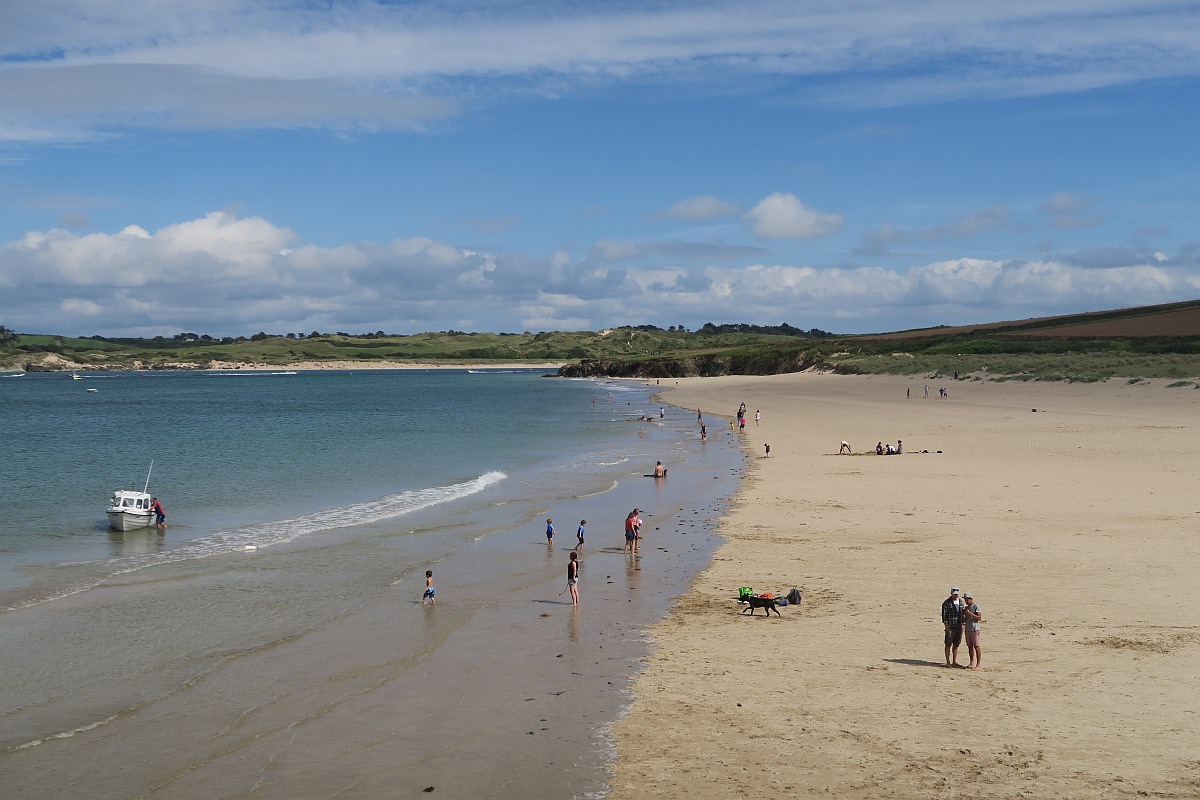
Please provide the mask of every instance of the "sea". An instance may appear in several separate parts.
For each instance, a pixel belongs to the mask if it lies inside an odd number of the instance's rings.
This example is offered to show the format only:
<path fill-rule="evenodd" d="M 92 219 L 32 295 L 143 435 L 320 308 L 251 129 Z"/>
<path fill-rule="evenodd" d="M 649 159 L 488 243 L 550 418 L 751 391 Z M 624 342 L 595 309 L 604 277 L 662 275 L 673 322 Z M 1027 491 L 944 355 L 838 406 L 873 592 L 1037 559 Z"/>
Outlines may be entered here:
<path fill-rule="evenodd" d="M 0 375 L 0 475 L 5 512 L 0 518 L 0 796 L 30 798 L 426 797 L 537 798 L 604 797 L 613 756 L 609 728 L 628 704 L 631 681 L 649 648 L 646 628 L 663 617 L 721 543 L 714 528 L 737 488 L 746 454 L 722 423 L 702 442 L 697 411 L 662 404 L 655 386 L 633 381 L 564 379 L 527 369 L 41 373 Z M 165 505 L 167 528 L 112 532 L 104 513 L 113 490 L 145 488 Z M 623 521 L 636 506 L 645 524 L 638 554 L 625 553 Z M 573 549 L 580 559 L 580 605 L 572 607 L 564 575 Z M 421 604 L 426 570 L 433 572 L 436 604 Z M 670 469 L 666 479 L 647 477 L 659 460 Z"/>

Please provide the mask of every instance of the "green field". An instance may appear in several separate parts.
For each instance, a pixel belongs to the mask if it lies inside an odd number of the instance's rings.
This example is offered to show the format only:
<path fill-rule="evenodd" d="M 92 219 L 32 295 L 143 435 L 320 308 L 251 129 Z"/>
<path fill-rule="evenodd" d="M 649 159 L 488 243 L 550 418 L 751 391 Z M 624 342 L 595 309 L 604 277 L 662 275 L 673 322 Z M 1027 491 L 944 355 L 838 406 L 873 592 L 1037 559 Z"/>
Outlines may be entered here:
<path fill-rule="evenodd" d="M 1113 379 L 1172 378 L 1172 388 L 1195 388 L 1200 381 L 1200 300 L 1191 302 L 1007 323 L 856 336 L 841 336 L 787 326 L 707 325 L 697 331 L 649 326 L 619 327 L 612 330 L 508 333 L 436 332 L 406 335 L 344 333 L 276 336 L 260 333 L 253 336 L 219 339 L 191 334 L 143 339 L 67 338 L 53 335 L 15 334 L 0 325 L 0 370 L 165 369 L 211 368 L 217 361 L 267 366 L 286 366 L 309 362 L 444 364 L 492 364 L 554 362 L 570 366 L 571 374 L 658 377 L 734 374 L 768 374 L 813 369 L 841 372 L 916 375 L 958 375 L 966 380 L 1040 380 L 1092 382 Z"/>

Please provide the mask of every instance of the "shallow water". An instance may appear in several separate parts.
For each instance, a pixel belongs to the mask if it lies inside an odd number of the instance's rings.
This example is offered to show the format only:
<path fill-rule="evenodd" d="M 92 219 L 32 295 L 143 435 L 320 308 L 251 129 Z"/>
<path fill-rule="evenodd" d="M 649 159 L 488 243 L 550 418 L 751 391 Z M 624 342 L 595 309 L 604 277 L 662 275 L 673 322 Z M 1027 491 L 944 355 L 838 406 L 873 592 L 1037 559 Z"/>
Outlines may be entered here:
<path fill-rule="evenodd" d="M 177 407 L 207 408 L 210 429 L 267 431 L 255 447 L 209 448 L 192 458 L 177 441 L 156 451 L 169 477 L 191 464 L 196 480 L 161 484 L 172 528 L 162 538 L 150 530 L 112 535 L 94 529 L 99 503 L 64 503 L 57 522 L 4 530 L 8 612 L 0 615 L 0 795 L 51 798 L 77 792 L 106 797 L 424 796 L 428 786 L 453 797 L 583 797 L 602 792 L 609 754 L 605 737 L 645 647 L 642 634 L 708 559 L 715 544 L 708 524 L 733 490 L 742 457 L 729 436 L 697 440 L 694 413 L 669 409 L 662 421 L 638 421 L 658 414 L 643 388 L 512 375 L 431 376 L 423 403 L 437 412 L 410 414 L 416 392 L 407 374 L 373 375 L 350 395 L 328 375 L 283 387 L 288 378 L 236 377 L 220 403 L 210 398 L 219 378 L 179 376 L 163 416 L 178 425 Z M 568 553 L 579 518 L 589 519 L 577 611 L 563 592 Z M 642 506 L 648 529 L 639 559 L 622 554 L 624 512 Z M 229 490 L 230 504 L 209 520 L 204 482 Z M 439 605 L 419 606 L 426 568 L 434 570 Z M 672 466 L 666 482 L 640 477 L 657 457 Z M 542 531 L 548 514 L 555 517 L 559 540 L 548 548 Z M 374 430 L 357 452 L 350 430 Z M 186 442 L 206 441 L 196 419 Z M 254 478 L 238 480 L 255 451 Z M 343 474 L 349 463 L 362 472 L 361 482 Z M 68 512 L 83 516 L 72 529 Z"/>

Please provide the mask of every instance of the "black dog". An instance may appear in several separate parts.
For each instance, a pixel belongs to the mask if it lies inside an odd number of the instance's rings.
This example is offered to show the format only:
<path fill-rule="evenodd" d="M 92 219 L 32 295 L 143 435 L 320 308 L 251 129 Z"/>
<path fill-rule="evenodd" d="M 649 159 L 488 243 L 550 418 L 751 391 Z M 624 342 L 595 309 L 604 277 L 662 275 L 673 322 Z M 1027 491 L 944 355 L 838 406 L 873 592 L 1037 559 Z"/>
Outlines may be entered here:
<path fill-rule="evenodd" d="M 744 615 L 748 609 L 751 616 L 754 616 L 754 610 L 758 608 L 763 608 L 765 616 L 769 617 L 770 611 L 774 610 L 778 617 L 782 617 L 776 606 L 775 598 L 768 598 L 752 595 L 741 598 L 749 604 L 749 608 L 742 611 Z"/>

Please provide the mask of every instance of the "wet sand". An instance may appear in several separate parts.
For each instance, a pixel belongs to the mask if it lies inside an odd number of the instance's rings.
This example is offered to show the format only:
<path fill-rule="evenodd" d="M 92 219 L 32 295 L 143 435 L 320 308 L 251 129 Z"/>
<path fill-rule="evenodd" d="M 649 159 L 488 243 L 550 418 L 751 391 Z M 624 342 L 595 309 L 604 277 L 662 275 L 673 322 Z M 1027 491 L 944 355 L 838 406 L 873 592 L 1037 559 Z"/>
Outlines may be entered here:
<path fill-rule="evenodd" d="M 927 380 L 803 374 L 682 380 L 662 395 L 670 402 L 731 418 L 741 401 L 749 407 L 746 447 L 753 456 L 747 479 L 721 529 L 727 542 L 667 620 L 653 628 L 654 653 L 635 683 L 635 701 L 616 729 L 618 757 L 612 799 L 653 797 L 1037 798 L 1200 797 L 1200 626 L 1193 617 L 1200 600 L 1200 502 L 1196 487 L 1200 391 L 1167 387 L 1168 381 L 1079 384 Z M 945 667 L 940 607 L 952 585 L 971 591 L 983 611 L 981 672 Z M 803 592 L 803 606 L 784 608 L 782 620 L 745 617 L 734 600 L 738 586 Z M 904 440 L 904 456 L 874 456 L 875 443 Z M 842 439 L 851 443 L 856 455 L 837 455 Z"/>

